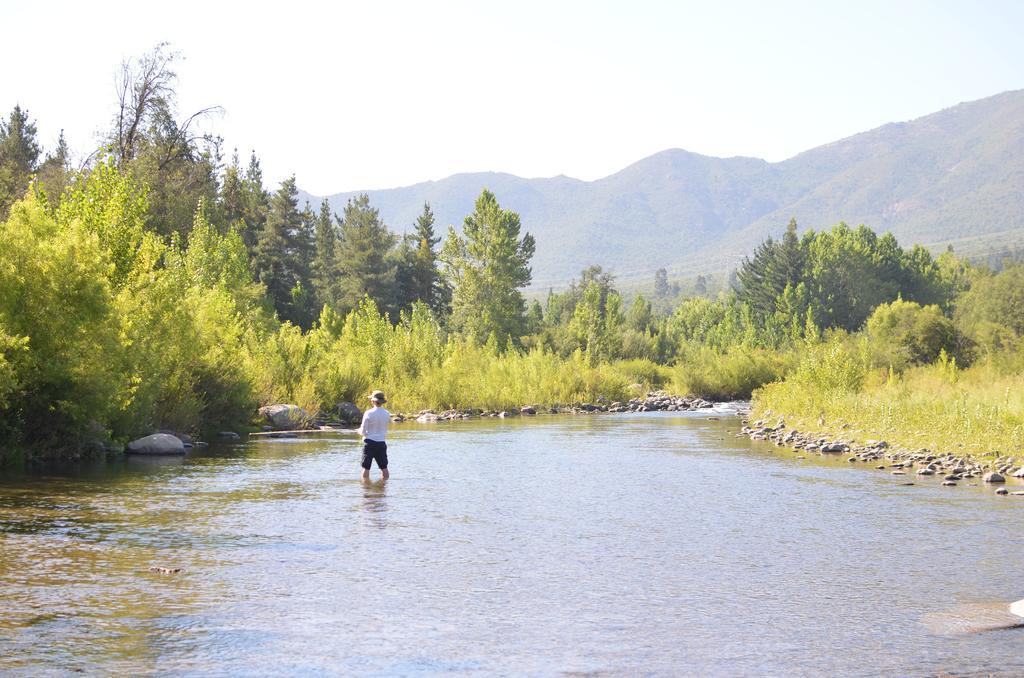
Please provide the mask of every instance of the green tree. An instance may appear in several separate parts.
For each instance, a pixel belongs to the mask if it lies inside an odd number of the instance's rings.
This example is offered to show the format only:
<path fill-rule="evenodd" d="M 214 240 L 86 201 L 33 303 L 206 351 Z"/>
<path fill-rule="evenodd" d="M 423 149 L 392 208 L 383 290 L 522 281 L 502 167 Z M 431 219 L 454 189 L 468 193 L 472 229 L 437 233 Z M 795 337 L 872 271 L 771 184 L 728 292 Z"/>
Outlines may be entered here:
<path fill-rule="evenodd" d="M 753 258 L 745 259 L 736 275 L 740 284 L 738 295 L 740 300 L 750 306 L 759 317 L 764 318 L 773 315 L 777 308 L 777 301 L 787 287 L 795 287 L 804 280 L 805 275 L 804 266 L 805 254 L 797 233 L 797 222 L 793 218 L 789 223 L 782 241 L 776 242 L 769 238 L 756 249 Z"/>
<path fill-rule="evenodd" d="M 898 299 L 890 303 L 879 305 L 867 320 L 866 331 L 870 341 L 883 366 L 890 366 L 897 370 L 902 370 L 911 364 L 928 364 L 933 362 L 942 354 L 957 355 L 958 344 L 956 331 L 952 321 L 945 317 L 937 305 L 922 306 L 916 303 Z"/>
<path fill-rule="evenodd" d="M 955 317 L 959 326 L 990 350 L 1016 347 L 1018 338 L 1024 337 L 1024 263 L 1009 263 L 1000 271 L 994 274 L 985 270 L 976 272 L 969 290 L 956 300 Z"/>
<path fill-rule="evenodd" d="M 666 268 L 660 268 L 655 272 L 654 289 L 654 295 L 658 298 L 663 298 L 669 296 L 670 291 L 668 281 Z"/>
<path fill-rule="evenodd" d="M 397 276 L 402 308 L 410 308 L 417 300 L 425 303 L 438 318 L 446 315 L 447 307 L 450 302 L 450 294 L 445 285 L 439 269 L 437 246 L 440 242 L 440 237 L 435 235 L 434 225 L 435 219 L 429 203 L 425 201 L 423 212 L 417 218 L 413 233 L 406 238 L 404 245 Z"/>
<path fill-rule="evenodd" d="M 48 155 L 39 168 L 37 175 L 37 184 L 46 196 L 49 204 L 54 207 L 58 205 L 65 190 L 70 184 L 72 177 L 70 151 L 62 129 L 59 136 L 57 146 L 53 153 Z"/>
<path fill-rule="evenodd" d="M 119 169 L 129 172 L 141 183 L 149 186 L 150 228 L 163 235 L 185 235 L 192 224 L 192 216 L 200 201 L 213 206 L 217 196 L 217 177 L 220 160 L 219 139 L 198 130 L 200 121 L 220 108 L 208 107 L 179 119 L 177 110 L 176 75 L 174 65 L 180 55 L 162 43 L 137 60 L 128 60 L 123 63 L 117 81 L 118 104 L 106 147 L 113 156 Z"/>
<path fill-rule="evenodd" d="M 106 272 L 111 266 L 98 238 L 81 219 L 62 226 L 36 197 L 31 196 L 13 205 L 8 220 L 0 226 L 0 340 L 7 377 L 0 374 L 2 381 L 15 381 L 17 391 L 0 410 L 0 465 L 7 453 L 20 446 L 32 446 L 45 451 L 64 450 L 79 452 L 95 423 L 102 426 L 121 398 L 124 384 L 117 369 L 121 362 L 120 329 Z"/>
<path fill-rule="evenodd" d="M 629 309 L 627 320 L 628 326 L 632 329 L 640 332 L 644 332 L 651 328 L 654 324 L 654 317 L 651 303 L 646 300 L 642 295 L 637 295 Z"/>
<path fill-rule="evenodd" d="M 600 360 L 606 360 L 616 356 L 621 344 L 620 333 L 623 323 L 621 298 L 616 291 L 603 289 L 599 281 L 591 280 L 583 291 L 582 299 L 576 305 L 569 326 L 569 331 L 581 349 L 588 352 L 591 356 Z"/>
<path fill-rule="evenodd" d="M 329 204 L 326 198 L 322 202 L 315 222 L 315 253 L 313 261 L 311 277 L 313 288 L 321 304 L 328 304 L 332 306 L 336 305 L 336 289 L 338 273 L 338 236 L 335 224 L 336 218 L 332 215 Z"/>
<path fill-rule="evenodd" d="M 397 240 L 380 218 L 378 210 L 370 206 L 368 194 L 361 194 L 347 202 L 340 225 L 340 236 L 337 249 L 339 271 L 337 301 L 339 308 L 346 311 L 354 308 L 365 297 L 370 297 L 383 310 L 394 311 L 396 262 L 391 253 L 396 244 Z"/>
<path fill-rule="evenodd" d="M 503 346 L 509 341 L 518 342 L 523 333 L 525 302 L 519 289 L 529 284 L 531 277 L 529 262 L 535 251 L 535 239 L 528 233 L 520 237 L 521 225 L 519 215 L 511 210 L 502 209 L 493 193 L 485 189 L 476 201 L 474 212 L 465 218 L 461 237 L 451 226 L 441 254 L 446 277 L 453 291 L 452 308 L 452 324 L 455 329 L 473 340 L 483 343 L 493 336 Z"/>
<path fill-rule="evenodd" d="M 21 198 L 27 189 L 32 175 L 37 169 L 41 148 L 38 142 L 36 124 L 29 119 L 28 111 L 16 104 L 6 121 L 0 121 L 0 220 L 5 218 L 13 202 Z"/>
<path fill-rule="evenodd" d="M 302 282 L 294 256 L 296 250 L 295 237 L 303 228 L 302 214 L 298 211 L 298 193 L 294 175 L 284 181 L 279 189 L 270 200 L 269 214 L 258 236 L 254 266 L 257 280 L 264 284 L 274 308 L 282 319 L 290 319 L 294 317 L 292 290 Z"/>

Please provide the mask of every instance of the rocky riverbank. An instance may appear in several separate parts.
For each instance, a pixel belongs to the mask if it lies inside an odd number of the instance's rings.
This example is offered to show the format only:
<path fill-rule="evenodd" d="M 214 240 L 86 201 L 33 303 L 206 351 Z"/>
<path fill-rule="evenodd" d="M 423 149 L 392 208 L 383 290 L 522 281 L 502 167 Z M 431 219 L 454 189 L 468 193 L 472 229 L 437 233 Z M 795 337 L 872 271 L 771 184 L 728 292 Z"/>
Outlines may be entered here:
<path fill-rule="evenodd" d="M 869 440 L 861 444 L 839 436 L 803 432 L 785 427 L 785 421 L 781 419 L 771 425 L 765 420 L 751 422 L 744 420 L 739 436 L 747 436 L 754 440 L 770 441 L 779 446 L 817 455 L 844 455 L 849 463 L 873 464 L 876 470 L 886 471 L 895 476 L 903 476 L 940 481 L 943 486 L 954 487 L 959 483 L 973 481 L 999 485 L 995 491 L 999 494 L 1024 495 L 1024 491 L 1011 492 L 1001 485 L 1007 477 L 1024 478 L 1024 465 L 1012 458 L 1002 456 L 989 460 L 973 458 L 964 454 L 944 453 L 925 449 L 911 450 L 894 448 L 883 440 Z"/>
<path fill-rule="evenodd" d="M 526 405 L 518 409 L 486 410 L 477 408 L 457 409 L 443 411 L 425 410 L 415 413 L 403 413 L 392 415 L 393 422 L 414 421 L 421 423 L 429 423 L 491 417 L 504 418 L 519 416 L 555 415 L 564 414 L 580 415 L 602 413 L 646 412 L 667 411 L 671 412 L 700 410 L 713 407 L 714 403 L 698 398 L 677 396 L 660 391 L 648 393 L 645 398 L 637 398 L 626 401 L 610 401 L 600 398 L 593 403 L 583 403 L 565 406 L 549 407 L 538 405 Z"/>

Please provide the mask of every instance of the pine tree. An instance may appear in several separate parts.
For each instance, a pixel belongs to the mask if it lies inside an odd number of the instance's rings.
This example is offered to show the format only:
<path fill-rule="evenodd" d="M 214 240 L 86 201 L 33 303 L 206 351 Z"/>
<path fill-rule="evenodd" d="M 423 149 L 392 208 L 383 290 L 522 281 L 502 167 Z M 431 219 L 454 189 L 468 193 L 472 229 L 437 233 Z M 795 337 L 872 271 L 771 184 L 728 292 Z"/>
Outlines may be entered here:
<path fill-rule="evenodd" d="M 521 225 L 518 213 L 501 208 L 493 193 L 485 189 L 477 199 L 473 213 L 465 218 L 462 237 L 450 227 L 441 255 L 447 277 L 453 289 L 452 322 L 455 329 L 471 339 L 482 343 L 494 339 L 500 347 L 518 341 L 523 333 L 525 302 L 519 289 L 529 284 L 531 277 L 529 262 L 535 251 L 535 239 L 528 233 L 520 237 Z"/>
<path fill-rule="evenodd" d="M 313 261 L 311 280 L 315 292 L 320 303 L 334 306 L 336 302 L 336 295 L 335 290 L 337 282 L 338 270 L 337 233 L 335 225 L 335 218 L 331 212 L 329 203 L 325 197 L 321 204 L 315 225 L 315 253 Z"/>
<path fill-rule="evenodd" d="M 243 216 L 245 227 L 242 232 L 243 240 L 251 253 L 255 253 L 258 235 L 263 228 L 269 212 L 270 205 L 268 192 L 264 189 L 262 168 L 254 150 L 252 151 L 242 184 L 243 194 Z"/>
<path fill-rule="evenodd" d="M 0 120 L 0 220 L 5 219 L 11 204 L 22 197 L 27 189 L 32 175 L 37 169 L 41 149 L 37 139 L 36 125 L 29 118 L 27 110 L 23 110 L 19 105 L 15 105 L 6 122 Z"/>
<path fill-rule="evenodd" d="M 66 141 L 63 130 L 61 130 L 56 148 L 53 153 L 48 155 L 45 161 L 40 165 L 37 176 L 37 183 L 46 195 L 50 205 L 55 207 L 59 205 L 60 200 L 71 179 L 71 167 L 70 150 Z"/>
<path fill-rule="evenodd" d="M 293 319 L 292 291 L 300 281 L 293 257 L 294 248 L 293 237 L 302 227 L 302 217 L 297 207 L 297 189 L 294 176 L 284 181 L 271 199 L 269 213 L 257 240 L 254 270 L 257 280 L 266 286 L 268 295 L 281 319 Z"/>
<path fill-rule="evenodd" d="M 370 206 L 368 195 L 362 194 L 347 202 L 341 223 L 341 236 L 338 243 L 338 291 L 337 302 L 340 310 L 348 310 L 355 307 L 364 297 L 369 296 L 382 310 L 395 311 L 395 283 L 396 263 L 390 252 L 396 246 L 397 239 L 380 219 L 378 210 Z"/>
<path fill-rule="evenodd" d="M 226 166 L 223 172 L 218 199 L 218 208 L 220 215 L 220 221 L 230 228 L 236 228 L 242 233 L 246 231 L 245 214 L 245 190 L 243 184 L 244 178 L 240 167 L 237 149 L 233 152 L 230 164 Z"/>
<path fill-rule="evenodd" d="M 416 221 L 413 234 L 407 236 L 400 253 L 397 276 L 401 308 L 410 308 L 417 300 L 425 303 L 438 318 L 446 315 L 451 293 L 445 286 L 438 267 L 438 253 L 436 248 L 441 239 L 435 235 L 434 224 L 435 219 L 429 203 L 425 201 L 423 211 Z"/>
<path fill-rule="evenodd" d="M 669 292 L 669 287 L 667 277 L 667 272 L 665 268 L 660 268 L 655 272 L 654 293 L 655 297 L 664 298 L 668 296 Z"/>
<path fill-rule="evenodd" d="M 770 283 L 777 296 L 788 286 L 794 288 L 804 280 L 805 273 L 804 269 L 805 255 L 797 233 L 797 223 L 794 217 L 789 223 L 785 234 L 781 242 L 777 244 L 773 255 L 774 259 L 770 272 Z"/>

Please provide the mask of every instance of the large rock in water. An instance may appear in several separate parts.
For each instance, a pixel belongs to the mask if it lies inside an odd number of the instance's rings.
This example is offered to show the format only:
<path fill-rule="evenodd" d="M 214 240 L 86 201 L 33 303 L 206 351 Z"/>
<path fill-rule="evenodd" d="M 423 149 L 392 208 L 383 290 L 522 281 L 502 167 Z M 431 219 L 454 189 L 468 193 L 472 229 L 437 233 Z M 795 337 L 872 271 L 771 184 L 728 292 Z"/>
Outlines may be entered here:
<path fill-rule="evenodd" d="M 336 411 L 339 421 L 348 425 L 361 425 L 363 413 L 361 409 L 353 403 L 349 402 L 341 402 L 336 407 Z"/>
<path fill-rule="evenodd" d="M 258 414 L 263 417 L 277 430 L 292 430 L 300 428 L 308 422 L 310 418 L 307 412 L 303 409 L 293 404 L 276 404 L 262 407 L 258 410 Z"/>
<path fill-rule="evenodd" d="M 148 455 L 184 455 L 186 451 L 182 440 L 173 435 L 162 433 L 157 433 L 129 442 L 125 449 L 127 454 Z"/>

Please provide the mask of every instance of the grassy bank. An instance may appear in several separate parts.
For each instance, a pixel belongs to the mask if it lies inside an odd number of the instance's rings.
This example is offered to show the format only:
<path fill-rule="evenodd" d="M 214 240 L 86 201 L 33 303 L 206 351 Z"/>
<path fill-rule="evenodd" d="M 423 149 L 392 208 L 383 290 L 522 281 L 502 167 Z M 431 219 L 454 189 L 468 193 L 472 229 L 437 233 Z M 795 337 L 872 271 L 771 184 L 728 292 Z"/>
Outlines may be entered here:
<path fill-rule="evenodd" d="M 811 349 L 790 378 L 759 388 L 754 397 L 754 417 L 784 417 L 790 428 L 831 433 L 858 440 L 883 439 L 898 447 L 968 455 L 980 459 L 1001 455 L 1024 458 L 1024 375 L 1012 356 L 985 360 L 970 368 L 960 370 L 953 361 L 942 357 L 933 364 L 915 367 L 898 374 L 886 368 L 872 367 L 867 347 L 833 344 Z"/>

